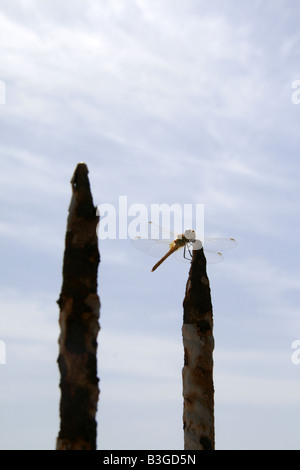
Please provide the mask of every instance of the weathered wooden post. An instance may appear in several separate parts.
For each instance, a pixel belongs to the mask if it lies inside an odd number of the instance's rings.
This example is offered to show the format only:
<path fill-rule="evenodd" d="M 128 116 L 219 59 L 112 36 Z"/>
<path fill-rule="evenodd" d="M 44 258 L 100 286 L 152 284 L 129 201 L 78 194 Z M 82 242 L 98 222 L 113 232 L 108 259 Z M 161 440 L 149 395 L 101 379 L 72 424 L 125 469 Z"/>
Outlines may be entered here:
<path fill-rule="evenodd" d="M 214 347 L 212 306 L 209 281 L 206 271 L 206 260 L 202 248 L 194 251 L 183 304 L 184 310 L 184 315 L 182 331 L 184 349 L 183 386 L 184 408 L 183 412 L 184 444 L 185 450 L 214 450 L 215 446 L 214 439 L 214 397 L 213 374 L 213 351 Z"/>
<path fill-rule="evenodd" d="M 63 280 L 61 292 L 58 302 L 60 309 L 59 323 L 60 327 L 58 364 L 61 378 L 60 383 L 61 394 L 60 409 L 60 429 L 57 439 L 56 450 L 96 450 L 96 438 L 97 430 L 96 415 L 99 391 L 97 372 L 97 336 L 100 328 L 99 323 L 100 303 L 97 291 L 97 275 L 100 259 L 96 229 L 99 217 L 94 206 L 88 176 L 88 169 L 85 163 L 78 163 L 71 181 L 72 189 L 72 196 L 69 208 L 63 265 Z"/>

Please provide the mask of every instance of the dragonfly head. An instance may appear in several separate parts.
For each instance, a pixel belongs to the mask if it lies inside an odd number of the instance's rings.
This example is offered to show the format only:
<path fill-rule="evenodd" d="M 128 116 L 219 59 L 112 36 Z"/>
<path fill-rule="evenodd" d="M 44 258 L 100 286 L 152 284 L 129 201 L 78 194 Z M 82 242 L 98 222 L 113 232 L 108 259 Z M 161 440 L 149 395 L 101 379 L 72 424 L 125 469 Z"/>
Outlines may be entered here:
<path fill-rule="evenodd" d="M 190 229 L 189 230 L 185 230 L 184 234 L 185 238 L 186 238 L 191 241 L 195 239 L 196 235 L 195 231 Z"/>

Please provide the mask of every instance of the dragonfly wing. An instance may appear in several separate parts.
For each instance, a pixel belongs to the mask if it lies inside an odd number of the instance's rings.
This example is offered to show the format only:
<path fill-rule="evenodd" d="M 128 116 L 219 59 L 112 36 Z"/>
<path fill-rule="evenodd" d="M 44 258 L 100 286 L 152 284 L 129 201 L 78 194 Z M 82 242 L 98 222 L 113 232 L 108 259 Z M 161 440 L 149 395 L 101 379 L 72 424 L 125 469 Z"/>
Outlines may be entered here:
<path fill-rule="evenodd" d="M 165 240 L 169 240 L 173 241 L 177 238 L 177 234 L 164 227 L 162 227 L 158 224 L 155 223 L 151 221 L 149 221 L 147 225 L 148 233 L 148 238 L 155 239 Z"/>
<path fill-rule="evenodd" d="M 185 262 L 191 262 L 193 254 L 193 249 L 195 249 L 194 243 L 189 245 L 190 250 L 188 250 L 188 246 L 186 247 L 185 256 L 187 257 L 184 257 L 184 249 L 182 248 L 178 249 L 172 256 L 174 256 L 178 261 Z M 208 264 L 215 264 L 223 261 L 223 255 L 219 252 L 217 251 L 204 249 L 204 252 L 206 260 Z M 196 245 L 197 249 L 201 248 L 200 244 Z"/>
<path fill-rule="evenodd" d="M 163 257 L 170 249 L 176 237 L 175 233 L 163 228 L 159 225 L 150 221 L 150 222 L 145 223 L 145 227 L 143 227 L 143 233 L 145 237 L 137 237 L 131 241 L 133 245 L 136 249 L 154 257 Z M 232 249 L 237 246 L 237 241 L 232 238 L 222 238 L 204 237 L 204 252 L 208 263 L 212 264 L 220 262 L 223 260 L 222 251 Z M 176 259 L 185 262 L 191 262 L 188 249 L 186 249 L 186 259 L 184 256 L 184 250 L 182 246 L 172 254 Z M 201 241 L 197 240 L 195 242 L 189 244 L 191 253 L 192 254 L 193 249 L 198 249 L 202 247 Z"/>
<path fill-rule="evenodd" d="M 208 264 L 215 264 L 223 261 L 223 256 L 220 252 L 208 250 L 204 249 L 204 252 L 206 260 Z"/>
<path fill-rule="evenodd" d="M 170 249 L 170 245 L 174 241 L 170 240 L 164 240 L 146 239 L 140 238 L 136 238 L 131 240 L 132 245 L 138 250 L 156 258 L 164 256 L 169 250 Z"/>
<path fill-rule="evenodd" d="M 143 237 L 137 237 L 131 240 L 132 245 L 138 250 L 143 252 L 151 256 L 156 257 L 162 257 L 168 252 L 176 237 L 174 233 L 164 228 L 157 224 L 150 221 L 143 224 L 142 229 Z"/>
<path fill-rule="evenodd" d="M 225 250 L 231 249 L 235 248 L 238 244 L 236 240 L 232 238 L 219 238 L 205 237 L 204 240 L 204 250 L 208 250 L 212 251 L 221 252 Z"/>

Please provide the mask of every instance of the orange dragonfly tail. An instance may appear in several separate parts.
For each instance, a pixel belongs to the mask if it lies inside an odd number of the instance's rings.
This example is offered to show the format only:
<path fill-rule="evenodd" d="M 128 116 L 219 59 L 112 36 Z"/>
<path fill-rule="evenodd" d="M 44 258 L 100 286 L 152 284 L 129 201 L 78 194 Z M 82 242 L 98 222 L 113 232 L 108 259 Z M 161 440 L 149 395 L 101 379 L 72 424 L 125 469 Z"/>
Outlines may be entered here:
<path fill-rule="evenodd" d="M 151 271 L 152 272 L 156 270 L 168 257 L 180 248 L 180 246 L 179 245 L 174 243 L 174 244 L 166 254 L 154 265 Z"/>

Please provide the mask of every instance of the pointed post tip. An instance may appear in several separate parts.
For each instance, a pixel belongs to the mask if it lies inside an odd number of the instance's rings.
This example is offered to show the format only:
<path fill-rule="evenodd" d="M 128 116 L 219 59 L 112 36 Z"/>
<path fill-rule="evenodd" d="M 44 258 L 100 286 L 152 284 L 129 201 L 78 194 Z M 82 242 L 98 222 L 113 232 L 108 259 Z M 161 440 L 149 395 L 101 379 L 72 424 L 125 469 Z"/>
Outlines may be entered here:
<path fill-rule="evenodd" d="M 80 174 L 80 175 L 85 174 L 86 176 L 89 172 L 87 165 L 85 162 L 79 162 L 76 167 L 75 171 L 74 172 L 74 176 Z"/>
<path fill-rule="evenodd" d="M 78 184 L 81 185 L 86 185 L 88 182 L 88 175 L 89 171 L 87 166 L 85 162 L 79 162 L 77 165 L 72 177 L 71 182 L 71 183 L 73 190 L 78 188 Z"/>
<path fill-rule="evenodd" d="M 76 169 L 86 169 L 84 170 L 88 171 L 88 168 L 86 163 L 82 161 L 78 163 Z"/>

